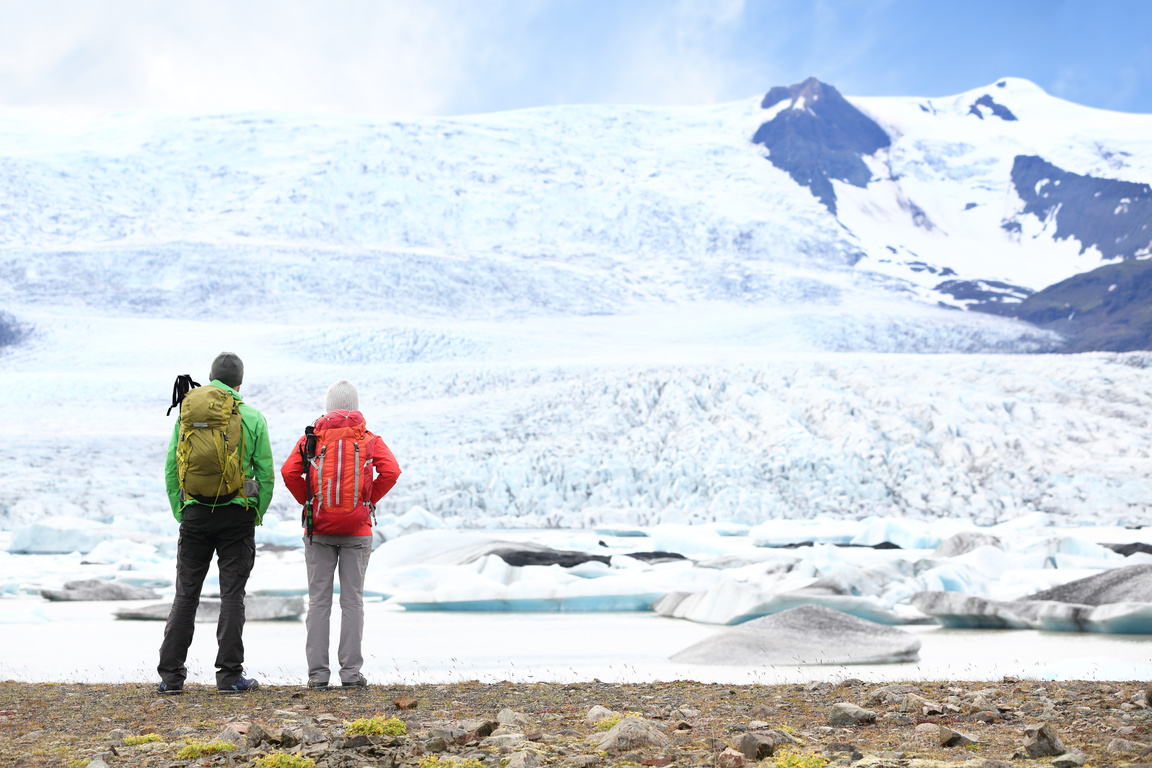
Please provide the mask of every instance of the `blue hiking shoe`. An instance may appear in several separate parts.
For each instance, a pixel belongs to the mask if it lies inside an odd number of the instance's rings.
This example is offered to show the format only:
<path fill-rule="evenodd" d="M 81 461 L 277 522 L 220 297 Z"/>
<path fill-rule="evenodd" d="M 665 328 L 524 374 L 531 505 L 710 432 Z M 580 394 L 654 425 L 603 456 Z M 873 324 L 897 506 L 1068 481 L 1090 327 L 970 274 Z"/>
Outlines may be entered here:
<path fill-rule="evenodd" d="M 156 689 L 157 693 L 161 695 L 178 695 L 183 693 L 183 683 L 171 683 L 161 682 Z"/>
<path fill-rule="evenodd" d="M 229 687 L 224 687 L 218 688 L 218 693 L 227 694 L 243 693 L 255 690 L 259 688 L 259 684 L 257 680 L 253 678 L 245 678 L 241 676 Z"/>

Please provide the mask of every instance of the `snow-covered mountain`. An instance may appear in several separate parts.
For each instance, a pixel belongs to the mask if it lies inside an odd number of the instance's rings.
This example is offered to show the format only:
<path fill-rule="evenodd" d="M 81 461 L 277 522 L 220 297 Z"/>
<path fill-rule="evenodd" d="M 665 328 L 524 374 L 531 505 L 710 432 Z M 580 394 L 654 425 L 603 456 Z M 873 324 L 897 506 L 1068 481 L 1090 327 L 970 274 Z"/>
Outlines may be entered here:
<path fill-rule="evenodd" d="M 107 520 L 165 515 L 159 467 L 172 422 L 163 416 L 174 375 L 203 373 L 215 353 L 232 348 L 247 362 L 246 396 L 269 417 L 277 459 L 316 415 L 327 382 L 345 376 L 361 385 L 364 408 L 406 468 L 388 510 L 401 513 L 414 506 L 472 522 L 576 525 L 608 521 L 759 521 L 781 517 L 966 516 L 988 523 L 1029 511 L 1131 522 L 1152 508 L 1144 414 L 1152 404 L 1143 355 L 1034 356 L 1067 344 L 1058 331 L 996 313 L 963 311 L 969 304 L 1004 311 L 1035 291 L 1114 261 L 1147 255 L 1147 180 L 1152 177 L 1152 117 L 1099 112 L 1054 99 L 1027 82 L 1009 79 L 950 99 L 847 98 L 817 80 L 774 90 L 767 97 L 702 108 L 559 107 L 481 116 L 394 121 L 310 115 L 57 115 L 0 109 L 0 341 L 0 424 L 27 439 L 0 444 L 0 525 L 10 527 L 59 511 Z M 293 515 L 282 490 L 273 512 Z"/>

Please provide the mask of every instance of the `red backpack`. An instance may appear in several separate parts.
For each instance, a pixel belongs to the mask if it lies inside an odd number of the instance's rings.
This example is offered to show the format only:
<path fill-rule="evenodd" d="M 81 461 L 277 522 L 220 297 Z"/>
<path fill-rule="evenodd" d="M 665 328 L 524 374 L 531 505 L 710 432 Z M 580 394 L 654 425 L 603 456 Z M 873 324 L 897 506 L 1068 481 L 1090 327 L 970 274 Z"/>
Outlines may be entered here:
<path fill-rule="evenodd" d="M 358 412 L 334 411 L 306 431 L 315 435 L 314 444 L 310 433 L 304 458 L 308 466 L 309 503 L 305 507 L 305 526 L 307 534 L 342 535 L 356 535 L 370 519 L 371 511 L 368 500 L 372 481 L 373 448 L 375 437 L 367 432 L 363 418 Z"/>

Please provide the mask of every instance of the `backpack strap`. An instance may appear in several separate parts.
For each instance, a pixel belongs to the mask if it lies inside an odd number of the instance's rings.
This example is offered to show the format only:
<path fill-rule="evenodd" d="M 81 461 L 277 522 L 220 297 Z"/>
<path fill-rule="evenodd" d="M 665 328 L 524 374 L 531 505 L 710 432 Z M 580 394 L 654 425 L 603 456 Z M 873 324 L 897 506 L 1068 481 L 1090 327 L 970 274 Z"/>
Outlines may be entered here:
<path fill-rule="evenodd" d="M 192 380 L 191 375 L 178 375 L 174 383 L 172 395 L 172 402 L 165 415 L 170 415 L 172 409 L 177 408 L 182 402 L 187 393 L 192 389 L 200 387 L 200 384 Z"/>
<path fill-rule="evenodd" d="M 302 510 L 301 522 L 304 527 L 310 543 L 312 542 L 314 525 L 313 514 L 313 495 L 311 485 L 311 474 L 310 469 L 316 446 L 316 436 L 312 425 L 305 427 L 305 441 L 298 447 L 305 475 L 306 487 L 306 500 Z"/>

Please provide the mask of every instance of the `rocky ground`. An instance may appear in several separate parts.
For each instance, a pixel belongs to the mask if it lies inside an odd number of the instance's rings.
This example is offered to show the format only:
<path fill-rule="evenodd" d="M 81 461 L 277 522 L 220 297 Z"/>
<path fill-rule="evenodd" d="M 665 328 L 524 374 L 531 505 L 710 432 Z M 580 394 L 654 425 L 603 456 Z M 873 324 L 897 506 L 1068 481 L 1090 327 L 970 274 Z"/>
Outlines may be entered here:
<path fill-rule="evenodd" d="M 475 683 L 310 691 L 293 687 L 265 687 L 248 694 L 227 696 L 193 685 L 181 696 L 159 697 L 150 685 L 33 684 L 0 682 L 0 766 L 140 766 L 245 765 L 282 752 L 301 758 L 294 764 L 334 768 L 385 766 L 392 768 L 592 768 L 596 766 L 710 766 L 736 768 L 764 760 L 765 768 L 818 768 L 826 762 L 864 768 L 934 768 L 944 763 L 980 768 L 1007 768 L 1009 761 L 1051 763 L 1059 768 L 1125 766 L 1152 760 L 1152 718 L 1142 684 L 1107 682 L 1054 683 L 1009 679 L 987 683 L 868 684 L 853 679 L 837 684 L 728 686 L 683 682 L 632 684 L 485 684 Z M 402 718 L 407 733 L 396 736 L 349 735 L 348 722 L 378 716 Z M 230 749 L 196 758 L 179 757 L 181 749 L 194 742 L 226 741 Z"/>

